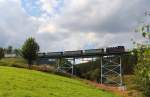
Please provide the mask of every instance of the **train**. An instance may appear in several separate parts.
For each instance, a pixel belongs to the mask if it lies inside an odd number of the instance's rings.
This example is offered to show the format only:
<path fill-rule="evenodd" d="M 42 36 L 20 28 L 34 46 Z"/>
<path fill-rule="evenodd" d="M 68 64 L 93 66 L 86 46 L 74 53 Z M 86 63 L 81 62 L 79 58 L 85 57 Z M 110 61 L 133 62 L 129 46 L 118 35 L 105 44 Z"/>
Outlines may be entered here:
<path fill-rule="evenodd" d="M 104 49 L 91 49 L 87 50 L 84 50 L 83 53 L 85 55 L 96 54 L 100 54 L 104 53 Z"/>
<path fill-rule="evenodd" d="M 83 51 L 82 50 L 78 50 L 76 51 L 64 51 L 63 54 L 64 56 L 71 55 L 82 55 L 83 53 Z"/>
<path fill-rule="evenodd" d="M 63 52 L 50 52 L 46 53 L 46 56 L 59 56 L 63 55 Z"/>
<path fill-rule="evenodd" d="M 69 51 L 59 52 L 55 52 L 41 53 L 38 54 L 39 57 L 44 56 L 66 56 L 81 55 L 85 55 L 100 54 L 106 54 L 104 53 L 108 54 L 117 53 L 121 53 L 125 52 L 125 47 L 123 46 L 119 46 L 115 47 L 107 47 L 106 49 L 100 48 L 102 49 L 95 49 L 83 50 Z"/>
<path fill-rule="evenodd" d="M 125 52 L 125 47 L 123 46 L 118 46 L 116 47 L 110 47 L 106 48 L 106 53 L 109 53 L 107 54 L 112 53 L 121 53 Z"/>
<path fill-rule="evenodd" d="M 40 57 L 45 56 L 45 53 L 38 53 L 39 58 Z"/>

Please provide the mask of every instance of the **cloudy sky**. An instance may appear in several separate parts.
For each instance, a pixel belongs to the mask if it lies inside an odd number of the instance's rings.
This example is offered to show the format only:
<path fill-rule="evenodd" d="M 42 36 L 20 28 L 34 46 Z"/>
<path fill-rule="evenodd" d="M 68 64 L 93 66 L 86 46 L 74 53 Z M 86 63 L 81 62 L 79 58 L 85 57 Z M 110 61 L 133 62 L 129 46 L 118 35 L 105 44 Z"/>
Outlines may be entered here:
<path fill-rule="evenodd" d="M 27 37 L 34 37 L 40 45 L 41 51 L 56 51 L 71 50 L 84 49 L 99 48 L 103 47 L 123 45 L 129 48 L 133 47 L 131 39 L 141 42 L 144 40 L 139 33 L 135 33 L 134 31 L 137 26 L 144 16 L 145 11 L 150 9 L 150 0 L 0 0 L 0 47 L 6 47 L 10 45 L 17 48 L 21 47 L 21 46 Z"/>

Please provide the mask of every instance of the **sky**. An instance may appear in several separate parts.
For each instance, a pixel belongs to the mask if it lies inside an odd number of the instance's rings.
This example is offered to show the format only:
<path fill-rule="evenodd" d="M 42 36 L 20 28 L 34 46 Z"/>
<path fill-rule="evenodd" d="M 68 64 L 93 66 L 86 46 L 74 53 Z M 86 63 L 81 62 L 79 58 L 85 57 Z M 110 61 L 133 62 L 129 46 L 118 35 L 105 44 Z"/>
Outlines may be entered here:
<path fill-rule="evenodd" d="M 145 40 L 140 33 L 135 33 L 135 30 L 143 20 L 145 11 L 150 11 L 150 0 L 0 0 L 0 47 L 7 47 L 11 45 L 15 48 L 20 48 L 24 42 L 28 37 L 34 37 L 39 44 L 41 52 L 54 51 L 74 50 L 83 49 L 92 49 L 123 45 L 128 49 L 133 48 L 133 44 L 131 40 L 139 42 L 144 42 Z"/>

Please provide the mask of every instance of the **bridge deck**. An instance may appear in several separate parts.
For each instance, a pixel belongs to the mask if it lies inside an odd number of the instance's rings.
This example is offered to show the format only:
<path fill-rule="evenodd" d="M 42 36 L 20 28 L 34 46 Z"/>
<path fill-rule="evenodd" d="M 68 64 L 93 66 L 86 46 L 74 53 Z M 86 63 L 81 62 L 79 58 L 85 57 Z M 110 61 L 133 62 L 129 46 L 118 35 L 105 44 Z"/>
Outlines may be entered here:
<path fill-rule="evenodd" d="M 105 56 L 112 55 L 122 55 L 130 53 L 128 52 L 118 52 L 114 53 L 98 53 L 84 54 L 77 54 L 63 55 L 64 54 L 60 55 L 47 55 L 39 56 L 39 58 L 48 58 L 52 59 L 63 58 L 84 58 L 97 57 Z"/>

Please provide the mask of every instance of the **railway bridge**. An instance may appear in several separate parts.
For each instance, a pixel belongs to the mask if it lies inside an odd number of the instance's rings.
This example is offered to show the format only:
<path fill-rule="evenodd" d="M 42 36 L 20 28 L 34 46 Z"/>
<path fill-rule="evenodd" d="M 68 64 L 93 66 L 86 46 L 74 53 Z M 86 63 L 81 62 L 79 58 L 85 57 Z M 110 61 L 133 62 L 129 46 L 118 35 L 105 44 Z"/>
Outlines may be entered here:
<path fill-rule="evenodd" d="M 39 52 L 38 57 L 40 60 L 45 59 L 52 59 L 56 60 L 57 66 L 57 70 L 63 72 L 65 70 L 71 70 L 71 73 L 73 76 L 74 72 L 74 67 L 76 64 L 76 60 L 80 59 L 93 58 L 91 59 L 95 58 L 100 59 L 99 65 L 100 67 L 101 72 L 100 76 L 101 74 L 100 80 L 102 85 L 103 84 L 112 83 L 118 86 L 122 86 L 123 84 L 123 75 L 122 60 L 122 56 L 128 53 L 127 51 L 126 53 L 124 46 L 119 46 L 115 47 L 112 47 L 96 49 L 82 50 L 72 51 L 56 52 L 40 53 Z M 62 59 L 72 60 L 72 66 L 67 67 L 63 67 L 61 64 Z"/>

